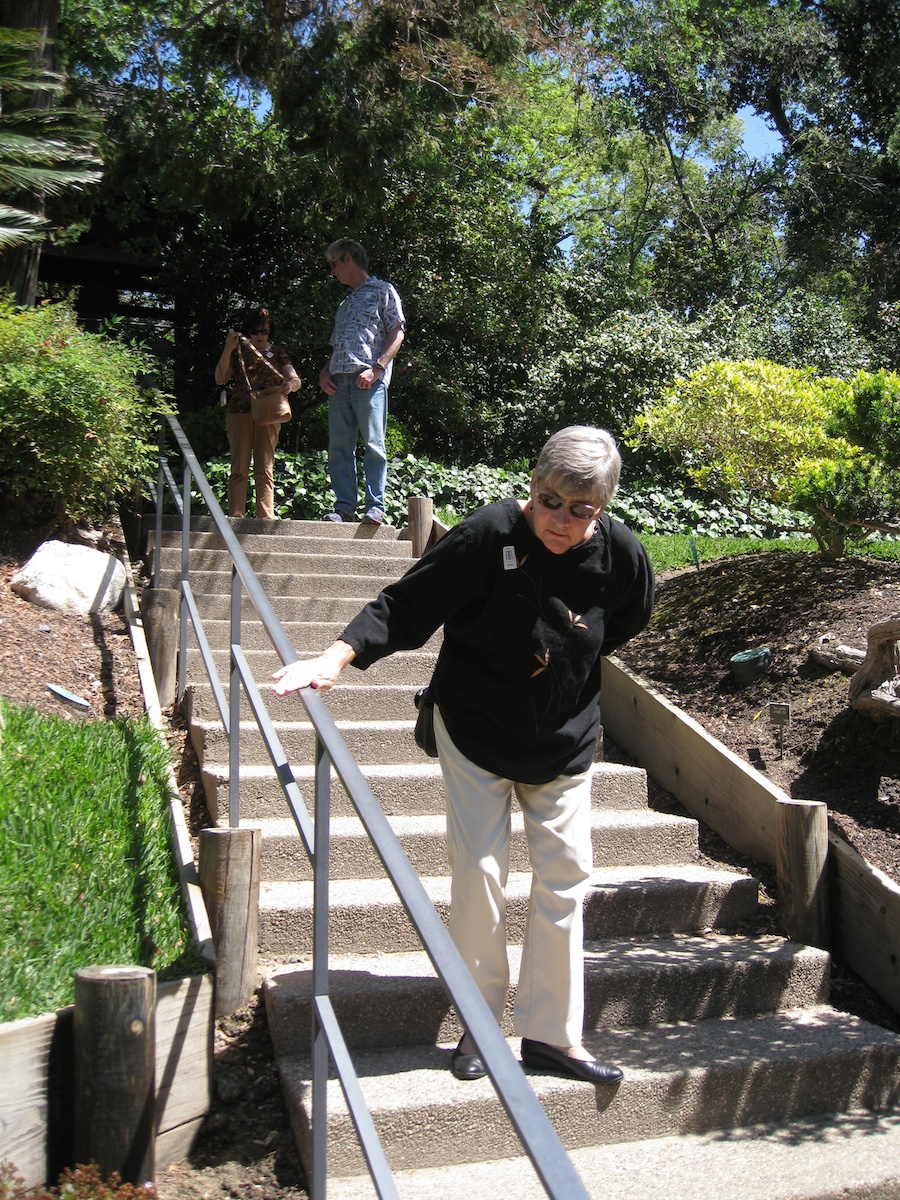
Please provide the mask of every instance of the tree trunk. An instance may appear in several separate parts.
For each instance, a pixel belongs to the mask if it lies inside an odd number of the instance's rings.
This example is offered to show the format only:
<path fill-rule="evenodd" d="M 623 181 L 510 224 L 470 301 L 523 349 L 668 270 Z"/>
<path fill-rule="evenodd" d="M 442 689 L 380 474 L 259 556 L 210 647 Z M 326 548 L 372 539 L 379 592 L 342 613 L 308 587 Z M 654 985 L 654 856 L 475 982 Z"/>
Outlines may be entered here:
<path fill-rule="evenodd" d="M 0 0 L 0 25 L 10 28 L 36 30 L 41 33 L 41 44 L 32 57 L 33 61 L 42 63 L 51 71 L 56 69 L 55 41 L 57 34 L 60 5 L 59 0 Z M 0 256 L 0 292 L 11 293 L 17 304 L 31 306 L 36 303 L 40 250 L 40 242 L 7 248 Z M 38 109 L 50 107 L 52 97 L 46 92 L 36 91 L 31 93 L 30 105 Z M 26 206 L 37 215 L 43 216 L 43 201 L 38 197 L 33 197 Z"/>

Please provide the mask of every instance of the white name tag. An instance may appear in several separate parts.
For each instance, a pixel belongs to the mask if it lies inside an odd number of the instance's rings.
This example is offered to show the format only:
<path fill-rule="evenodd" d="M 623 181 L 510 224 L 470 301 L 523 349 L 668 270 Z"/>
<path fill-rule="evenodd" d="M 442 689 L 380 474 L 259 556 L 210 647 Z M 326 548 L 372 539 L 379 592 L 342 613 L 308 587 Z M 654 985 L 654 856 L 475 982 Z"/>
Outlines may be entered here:
<path fill-rule="evenodd" d="M 504 546 L 502 551 L 503 559 L 503 565 L 505 570 L 513 570 L 517 568 L 517 563 L 514 546 Z"/>

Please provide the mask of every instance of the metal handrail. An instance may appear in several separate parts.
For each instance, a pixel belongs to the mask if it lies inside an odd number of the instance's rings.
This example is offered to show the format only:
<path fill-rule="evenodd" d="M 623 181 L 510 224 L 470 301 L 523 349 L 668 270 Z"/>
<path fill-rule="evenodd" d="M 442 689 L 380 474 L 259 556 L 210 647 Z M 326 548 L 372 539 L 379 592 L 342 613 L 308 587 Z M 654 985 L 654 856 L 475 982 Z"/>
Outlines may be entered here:
<path fill-rule="evenodd" d="M 186 685 L 187 622 L 191 621 L 230 745 L 229 824 L 239 825 L 239 684 L 243 686 L 314 872 L 312 1095 L 312 1200 L 325 1200 L 327 1179 L 327 1090 L 329 1058 L 335 1067 L 378 1196 L 397 1197 L 396 1188 L 329 995 L 328 952 L 330 802 L 332 769 L 342 782 L 382 864 L 462 1022 L 473 1039 L 498 1096 L 548 1196 L 556 1200 L 587 1200 L 589 1195 L 394 832 L 318 692 L 307 688 L 298 693 L 316 733 L 315 820 L 311 819 L 240 642 L 241 587 L 245 590 L 283 664 L 300 659 L 209 485 L 176 416 L 161 417 L 158 480 L 154 493 L 157 538 L 154 583 L 158 586 L 163 497 L 168 486 L 182 519 L 180 644 L 177 700 L 182 701 Z M 232 559 L 230 686 L 228 701 L 213 660 L 189 578 L 189 549 L 192 481 L 196 486 Z M 167 421 L 183 458 L 183 491 L 180 496 L 165 457 Z"/>

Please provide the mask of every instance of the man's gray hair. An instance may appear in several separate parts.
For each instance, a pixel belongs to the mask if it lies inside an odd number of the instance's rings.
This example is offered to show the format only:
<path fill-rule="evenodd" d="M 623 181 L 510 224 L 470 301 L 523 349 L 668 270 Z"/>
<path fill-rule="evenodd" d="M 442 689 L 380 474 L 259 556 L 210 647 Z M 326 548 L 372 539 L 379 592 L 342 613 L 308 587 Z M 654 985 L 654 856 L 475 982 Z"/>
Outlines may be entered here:
<path fill-rule="evenodd" d="M 552 435 L 541 451 L 534 470 L 537 483 L 546 486 L 563 497 L 583 499 L 605 507 L 611 502 L 617 490 L 621 468 L 621 457 L 614 439 L 605 429 L 586 426 L 570 426 Z"/>
<path fill-rule="evenodd" d="M 325 253 L 329 261 L 335 261 L 349 253 L 357 265 L 364 271 L 368 269 L 368 255 L 362 244 L 357 241 L 345 238 L 337 240 L 328 246 Z"/>

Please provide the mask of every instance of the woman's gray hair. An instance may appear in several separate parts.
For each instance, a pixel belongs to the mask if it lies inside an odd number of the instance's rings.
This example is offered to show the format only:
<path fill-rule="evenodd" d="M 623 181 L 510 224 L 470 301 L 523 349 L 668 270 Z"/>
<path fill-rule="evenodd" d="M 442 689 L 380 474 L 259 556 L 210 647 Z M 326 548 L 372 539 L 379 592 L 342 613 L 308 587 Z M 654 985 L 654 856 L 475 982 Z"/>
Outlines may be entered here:
<path fill-rule="evenodd" d="M 570 426 L 552 435 L 541 451 L 534 469 L 536 482 L 545 486 L 562 496 L 587 500 L 605 508 L 612 500 L 617 490 L 621 468 L 621 458 L 614 439 L 606 430 L 587 426 Z"/>

